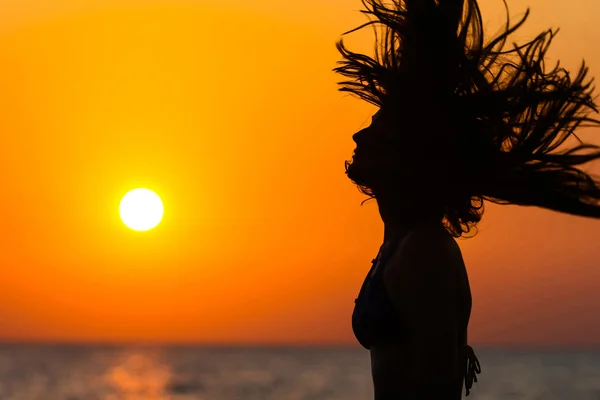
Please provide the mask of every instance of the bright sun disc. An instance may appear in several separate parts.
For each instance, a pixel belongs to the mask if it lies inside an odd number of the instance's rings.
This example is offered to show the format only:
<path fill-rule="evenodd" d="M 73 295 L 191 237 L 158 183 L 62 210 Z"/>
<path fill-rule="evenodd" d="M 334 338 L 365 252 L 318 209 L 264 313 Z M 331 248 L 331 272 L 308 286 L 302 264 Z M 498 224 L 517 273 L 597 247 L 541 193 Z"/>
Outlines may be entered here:
<path fill-rule="evenodd" d="M 157 226 L 162 219 L 164 212 L 163 204 L 160 198 L 157 194 L 150 190 L 142 188 L 138 188 L 130 191 L 121 200 L 119 208 L 120 217 L 125 225 L 130 228 L 137 231 L 147 231 Z"/>

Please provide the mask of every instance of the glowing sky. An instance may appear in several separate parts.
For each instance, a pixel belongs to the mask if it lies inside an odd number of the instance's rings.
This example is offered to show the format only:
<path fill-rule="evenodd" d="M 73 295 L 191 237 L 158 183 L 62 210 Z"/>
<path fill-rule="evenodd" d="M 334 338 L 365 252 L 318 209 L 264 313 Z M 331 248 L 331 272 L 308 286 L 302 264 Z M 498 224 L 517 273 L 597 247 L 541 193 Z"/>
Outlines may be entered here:
<path fill-rule="evenodd" d="M 331 71 L 338 57 L 334 44 L 340 33 L 363 22 L 359 1 L 308 0 L 300 2 L 234 0 L 221 7 L 218 1 L 86 1 L 5 0 L 0 3 L 0 149 L 0 211 L 0 340 L 150 341 L 264 343 L 354 343 L 349 321 L 354 298 L 383 237 L 375 203 L 359 206 L 363 198 L 344 176 L 343 162 L 353 150 L 351 134 L 366 124 L 374 108 L 336 92 L 336 77 Z M 474 301 L 469 337 L 476 344 L 600 344 L 600 222 L 532 209 L 490 206 L 476 238 L 460 242 L 469 271 Z M 594 76 L 600 74 L 600 58 L 598 54 L 600 5 L 594 0 L 553 1 L 531 0 L 532 16 L 523 38 L 547 27 L 562 27 L 550 56 L 573 68 L 585 57 Z M 142 234 L 126 229 L 118 218 L 120 197 L 134 187 L 148 187 L 160 194 L 168 211 L 158 228 Z M 486 25 L 497 31 L 503 18 L 501 0 L 481 1 Z M 371 43 L 360 34 L 348 43 L 358 49 Z M 522 13 L 525 7 L 513 0 L 512 15 Z"/>

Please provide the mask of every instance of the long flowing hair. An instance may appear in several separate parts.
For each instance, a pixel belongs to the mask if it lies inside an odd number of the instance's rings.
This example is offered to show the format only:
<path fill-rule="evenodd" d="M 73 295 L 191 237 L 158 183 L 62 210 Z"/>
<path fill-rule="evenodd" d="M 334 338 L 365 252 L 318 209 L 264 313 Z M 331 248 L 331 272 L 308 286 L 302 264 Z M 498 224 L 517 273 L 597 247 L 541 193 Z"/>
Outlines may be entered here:
<path fill-rule="evenodd" d="M 584 61 L 574 77 L 558 63 L 548 69 L 544 59 L 557 30 L 546 30 L 527 43 L 507 45 L 507 40 L 527 21 L 529 10 L 515 24 L 511 23 L 506 2 L 507 18 L 505 28 L 501 33 L 486 41 L 479 7 L 476 0 L 361 0 L 370 21 L 344 34 L 370 26 L 375 28 L 375 57 L 349 51 L 341 39 L 336 45 L 342 57 L 334 71 L 347 78 L 340 83 L 340 89 L 381 108 L 390 114 L 408 115 L 411 107 L 425 109 L 430 105 L 443 115 L 431 115 L 429 119 L 446 121 L 445 129 L 426 130 L 427 121 L 420 121 L 426 133 L 435 137 L 428 144 L 437 142 L 445 155 L 439 164 L 447 171 L 444 180 L 451 195 L 444 197 L 444 224 L 455 237 L 465 236 L 482 218 L 484 201 L 525 206 L 535 206 L 580 216 L 600 218 L 600 185 L 598 180 L 580 169 L 582 165 L 600 158 L 600 147 L 581 141 L 575 132 L 577 128 L 600 125 L 600 121 L 590 116 L 598 112 L 593 95 L 593 79 L 588 78 L 588 68 Z M 398 124 L 398 136 L 416 135 L 418 122 L 407 130 Z M 361 187 L 362 192 L 375 197 L 368 187 Z M 440 157 L 439 151 L 431 153 Z"/>

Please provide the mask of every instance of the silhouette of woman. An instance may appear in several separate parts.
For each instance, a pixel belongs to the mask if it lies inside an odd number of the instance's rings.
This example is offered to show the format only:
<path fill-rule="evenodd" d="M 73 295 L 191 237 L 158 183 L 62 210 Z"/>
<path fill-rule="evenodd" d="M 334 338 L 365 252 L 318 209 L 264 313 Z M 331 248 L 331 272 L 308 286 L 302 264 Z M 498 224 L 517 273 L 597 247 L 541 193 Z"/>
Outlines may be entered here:
<path fill-rule="evenodd" d="M 541 207 L 570 214 L 600 218 L 600 183 L 577 167 L 600 157 L 600 147 L 581 142 L 574 132 L 580 126 L 598 126 L 600 122 L 588 116 L 597 111 L 592 95 L 593 87 L 584 62 L 574 78 L 559 65 L 547 70 L 543 60 L 556 31 L 546 30 L 529 42 L 505 49 L 506 41 L 527 19 L 529 10 L 514 26 L 508 18 L 504 32 L 484 43 L 482 20 L 477 0 L 362 0 L 370 21 L 344 34 L 370 26 L 375 27 L 375 57 L 349 51 L 341 39 L 336 46 L 343 57 L 334 70 L 346 78 L 339 88 L 379 107 L 369 126 L 352 136 L 357 145 L 351 161 L 346 161 L 346 173 L 362 193 L 376 200 L 384 226 L 384 241 L 356 299 L 352 322 L 356 339 L 370 351 L 375 400 L 401 399 L 454 400 L 462 398 L 463 381 L 467 396 L 481 368 L 466 338 L 471 308 L 471 292 L 461 252 L 454 238 L 470 236 L 482 216 L 484 199 L 495 203 Z"/>

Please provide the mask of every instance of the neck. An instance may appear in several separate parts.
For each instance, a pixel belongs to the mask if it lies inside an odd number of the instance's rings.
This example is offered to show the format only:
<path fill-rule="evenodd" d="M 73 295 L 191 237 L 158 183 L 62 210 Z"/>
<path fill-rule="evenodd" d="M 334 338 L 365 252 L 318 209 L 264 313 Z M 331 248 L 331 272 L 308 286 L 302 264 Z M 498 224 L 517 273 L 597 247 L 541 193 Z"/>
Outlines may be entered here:
<path fill-rule="evenodd" d="M 388 243 L 399 240 L 417 226 L 426 225 L 441 225 L 441 218 L 437 218 L 436 214 L 431 212 L 431 209 L 399 203 L 392 203 L 394 206 L 388 206 L 389 203 L 377 199 L 380 215 L 384 224 L 384 243 Z"/>
<path fill-rule="evenodd" d="M 384 243 L 389 243 L 393 241 L 396 241 L 400 238 L 406 235 L 410 230 L 412 224 L 408 223 L 408 221 L 389 221 L 383 220 L 384 224 Z"/>

